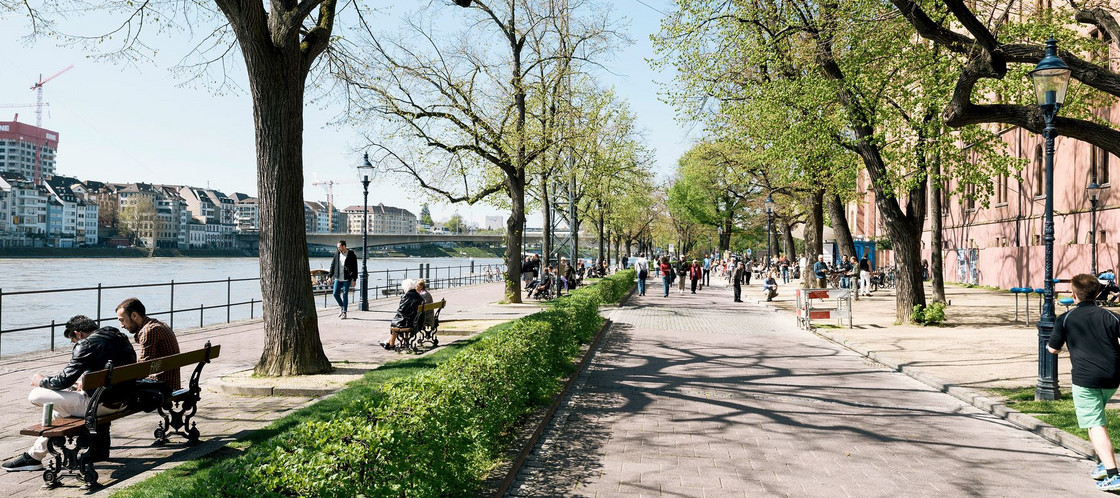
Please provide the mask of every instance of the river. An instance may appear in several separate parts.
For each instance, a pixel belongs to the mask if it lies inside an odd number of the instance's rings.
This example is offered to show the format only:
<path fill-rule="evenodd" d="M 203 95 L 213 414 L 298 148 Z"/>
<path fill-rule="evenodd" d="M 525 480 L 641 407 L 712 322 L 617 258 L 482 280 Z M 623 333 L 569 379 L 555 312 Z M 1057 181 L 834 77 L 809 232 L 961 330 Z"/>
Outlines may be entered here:
<path fill-rule="evenodd" d="M 149 314 L 166 322 L 174 321 L 175 330 L 227 322 L 226 300 L 233 303 L 255 301 L 253 305 L 246 304 L 230 308 L 228 320 L 237 320 L 260 316 L 259 261 L 255 258 L 55 258 L 0 259 L 0 339 L 0 357 L 50 348 L 50 327 L 27 331 L 7 332 L 15 329 L 48 326 L 54 321 L 56 346 L 67 347 L 68 341 L 62 337 L 62 325 L 74 314 L 84 314 L 95 319 L 101 318 L 103 325 L 119 326 L 115 317 L 115 308 L 124 298 L 137 297 L 145 304 Z M 504 262 L 497 258 L 371 258 L 368 262 L 370 299 L 384 298 L 378 288 L 384 288 L 388 277 L 393 283 L 405 278 L 418 278 L 421 264 L 431 264 L 430 279 L 435 280 L 469 276 L 472 260 L 477 274 L 485 274 L 488 264 L 495 274 Z M 312 257 L 309 267 L 328 269 L 332 260 L 328 257 Z M 329 295 L 318 295 L 315 306 L 337 306 Z M 357 293 L 350 297 L 350 310 L 357 310 Z M 168 313 L 173 297 L 176 311 L 173 317 Z M 65 292 L 41 292 L 51 290 L 90 288 Z M 226 283 L 228 279 L 254 279 Z M 104 289 L 118 286 L 130 286 L 122 289 Z M 200 306 L 222 308 L 200 310 Z M 27 294 L 9 295 L 25 291 L 35 291 Z M 192 282 L 221 281 L 216 283 Z"/>

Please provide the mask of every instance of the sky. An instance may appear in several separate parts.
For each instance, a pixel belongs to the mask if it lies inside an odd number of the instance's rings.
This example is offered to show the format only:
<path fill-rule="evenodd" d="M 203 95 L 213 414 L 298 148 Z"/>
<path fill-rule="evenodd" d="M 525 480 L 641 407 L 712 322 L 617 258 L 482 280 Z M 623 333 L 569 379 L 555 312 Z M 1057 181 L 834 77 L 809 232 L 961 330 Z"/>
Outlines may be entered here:
<path fill-rule="evenodd" d="M 251 102 L 248 93 L 218 94 L 173 72 L 170 68 L 191 49 L 183 34 L 165 33 L 150 43 L 160 51 L 149 64 L 124 64 L 93 58 L 80 48 L 59 46 L 55 40 L 25 41 L 30 25 L 19 12 L 0 15 L 0 121 L 10 121 L 17 112 L 20 122 L 35 124 L 36 93 L 29 88 L 41 77 L 47 78 L 70 65 L 75 66 L 44 85 L 43 127 L 60 133 L 56 174 L 86 180 L 180 184 L 214 188 L 228 194 L 240 192 L 256 195 L 255 156 Z M 689 125 L 675 122 L 673 108 L 658 99 L 659 83 L 672 77 L 654 72 L 645 61 L 654 56 L 650 36 L 658 31 L 660 19 L 674 7 L 671 0 L 604 0 L 618 15 L 627 17 L 632 45 L 620 48 L 596 75 L 604 86 L 612 86 L 631 105 L 650 148 L 655 150 L 655 170 L 661 178 L 667 176 L 695 137 Z M 304 199 L 326 202 L 326 190 L 310 184 L 315 179 L 334 182 L 335 205 L 361 205 L 363 195 L 356 168 L 362 163 L 361 151 L 356 151 L 361 130 L 330 124 L 340 108 L 311 104 L 305 107 L 304 164 Z M 401 178 L 376 178 L 370 188 L 370 203 L 401 207 L 418 214 L 423 197 Z M 487 215 L 509 215 L 498 208 L 477 204 L 473 206 L 434 203 L 429 207 L 437 222 L 456 212 L 482 226 Z M 91 34 L 105 29 L 103 18 L 75 21 L 75 27 Z M 390 4 L 411 4 L 379 0 L 388 10 L 384 22 L 388 31 L 398 24 Z M 528 226 L 540 226 L 539 214 L 530 214 Z"/>

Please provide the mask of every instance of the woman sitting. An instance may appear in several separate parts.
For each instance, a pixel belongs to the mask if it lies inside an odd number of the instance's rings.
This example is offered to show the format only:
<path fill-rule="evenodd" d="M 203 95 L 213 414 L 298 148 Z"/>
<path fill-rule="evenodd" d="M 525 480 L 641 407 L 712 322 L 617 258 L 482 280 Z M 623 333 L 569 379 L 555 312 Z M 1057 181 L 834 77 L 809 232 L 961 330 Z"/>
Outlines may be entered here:
<path fill-rule="evenodd" d="M 424 302 L 423 298 L 416 289 L 414 282 L 410 279 L 405 279 L 401 284 L 401 290 L 406 292 L 400 299 L 397 312 L 390 324 L 391 328 L 391 336 L 388 342 L 379 342 L 379 345 L 388 350 L 395 349 L 398 332 L 397 329 L 407 329 L 412 327 L 415 322 L 418 307 Z"/>

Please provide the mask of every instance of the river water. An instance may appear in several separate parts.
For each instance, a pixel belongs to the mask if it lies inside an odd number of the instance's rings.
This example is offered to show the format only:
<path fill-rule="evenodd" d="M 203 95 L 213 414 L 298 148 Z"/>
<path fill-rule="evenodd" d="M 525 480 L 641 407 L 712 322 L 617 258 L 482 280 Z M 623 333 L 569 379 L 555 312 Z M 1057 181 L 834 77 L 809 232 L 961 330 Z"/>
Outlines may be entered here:
<path fill-rule="evenodd" d="M 119 326 L 115 316 L 115 306 L 127 297 L 138 297 L 145 305 L 149 314 L 172 325 L 177 330 L 227 322 L 227 303 L 247 303 L 229 308 L 228 321 L 261 316 L 259 262 L 256 258 L 179 258 L 52 258 L 0 259 L 0 356 L 50 348 L 52 319 L 57 325 L 54 331 L 56 347 L 68 347 L 69 341 L 62 337 L 63 324 L 73 315 L 82 314 L 101 320 L 103 325 Z M 499 273 L 503 263 L 499 258 L 371 258 L 368 262 L 370 300 L 384 298 L 380 289 L 406 278 L 418 278 L 421 265 L 430 264 L 430 279 L 436 282 L 470 275 L 472 260 L 476 274 Z M 328 257 L 312 257 L 309 267 L 328 269 L 332 260 Z M 317 295 L 316 307 L 337 306 L 330 295 Z M 357 292 L 350 295 L 350 310 L 357 310 Z M 35 330 L 11 331 L 30 327 L 41 327 Z M 173 299 L 176 313 L 169 314 Z M 213 305 L 221 308 L 199 310 Z M 44 292 L 64 289 L 68 292 Z M 26 294 L 10 294 L 31 291 Z"/>

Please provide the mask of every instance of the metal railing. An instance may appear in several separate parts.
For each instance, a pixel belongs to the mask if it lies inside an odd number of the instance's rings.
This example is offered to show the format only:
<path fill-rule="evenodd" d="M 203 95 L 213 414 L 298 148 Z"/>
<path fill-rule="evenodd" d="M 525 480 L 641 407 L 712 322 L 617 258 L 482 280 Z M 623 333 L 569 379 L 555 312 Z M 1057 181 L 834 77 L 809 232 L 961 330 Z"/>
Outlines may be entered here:
<path fill-rule="evenodd" d="M 228 278 L 221 280 L 212 280 L 125 285 L 104 285 L 100 283 L 94 287 L 16 291 L 7 293 L 0 287 L 0 321 L 4 315 L 4 299 L 16 296 L 21 296 L 74 293 L 95 293 L 96 317 L 91 317 L 100 325 L 103 321 L 116 320 L 115 308 L 112 315 L 106 317 L 103 298 L 106 291 L 129 289 L 160 288 L 168 288 L 169 309 L 146 313 L 151 317 L 165 317 L 170 327 L 175 330 L 176 316 L 198 313 L 198 328 L 206 326 L 206 312 L 210 310 L 225 309 L 225 323 L 232 323 L 231 309 L 248 306 L 249 319 L 256 319 L 255 311 L 262 301 L 252 297 L 247 300 L 233 301 L 233 287 L 235 283 L 259 281 L 260 277 L 248 278 Z M 477 265 L 473 263 L 469 265 L 434 267 L 429 264 L 421 264 L 413 268 L 380 270 L 369 272 L 370 281 L 383 283 L 369 287 L 369 300 L 375 300 L 400 294 L 400 282 L 405 279 L 425 278 L 429 289 L 439 289 L 490 282 L 502 281 L 505 264 Z M 191 286 L 216 285 L 225 284 L 226 299 L 224 304 L 202 304 L 193 307 L 175 308 L 176 289 Z M 49 331 L 49 349 L 54 352 L 59 329 L 65 326 L 52 319 L 49 324 L 26 326 L 7 329 L 0 328 L 0 356 L 3 352 L 3 335 L 21 332 Z M 361 286 L 361 274 L 359 280 L 349 290 L 348 301 L 356 309 L 358 305 L 357 296 Z M 322 292 L 324 308 L 335 305 L 331 291 Z"/>

